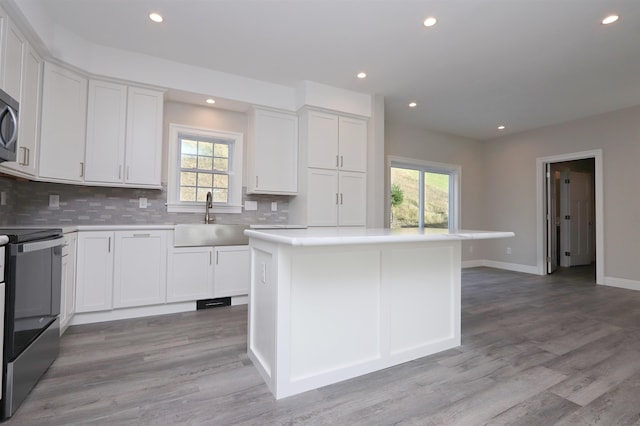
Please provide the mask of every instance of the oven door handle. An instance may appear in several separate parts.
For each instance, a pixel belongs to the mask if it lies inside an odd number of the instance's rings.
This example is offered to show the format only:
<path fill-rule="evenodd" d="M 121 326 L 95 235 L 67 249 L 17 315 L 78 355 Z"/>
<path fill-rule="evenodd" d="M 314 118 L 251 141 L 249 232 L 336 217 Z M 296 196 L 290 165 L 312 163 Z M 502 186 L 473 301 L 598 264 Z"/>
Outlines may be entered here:
<path fill-rule="evenodd" d="M 37 241 L 24 243 L 17 245 L 17 252 L 20 253 L 35 252 L 33 251 L 43 250 L 63 245 L 64 241 L 64 237 L 59 237 L 59 238 L 41 241 Z"/>

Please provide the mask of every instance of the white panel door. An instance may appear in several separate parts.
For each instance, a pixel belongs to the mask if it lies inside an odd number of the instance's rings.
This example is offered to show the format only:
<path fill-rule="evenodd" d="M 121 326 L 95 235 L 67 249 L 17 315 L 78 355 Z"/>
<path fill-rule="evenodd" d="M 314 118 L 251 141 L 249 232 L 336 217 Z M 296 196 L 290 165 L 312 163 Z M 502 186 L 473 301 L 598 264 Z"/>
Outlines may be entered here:
<path fill-rule="evenodd" d="M 250 252 L 248 246 L 221 246 L 214 248 L 214 272 L 213 285 L 215 298 L 242 295 L 248 294 L 250 281 Z"/>
<path fill-rule="evenodd" d="M 366 174 L 362 173 L 348 172 L 340 172 L 339 177 L 339 199 L 338 222 L 339 226 L 366 226 Z"/>
<path fill-rule="evenodd" d="M 21 102 L 22 84 L 22 74 L 23 58 L 26 44 L 23 36 L 14 24 L 12 20 L 6 19 L 7 29 L 5 33 L 4 46 L 3 76 L 2 83 L 3 90 L 18 102 Z"/>
<path fill-rule="evenodd" d="M 39 173 L 41 177 L 71 181 L 83 181 L 86 128 L 87 96 L 87 79 L 71 71 L 47 62 L 44 68 L 44 75 L 42 103 L 41 133 L 39 163 Z"/>
<path fill-rule="evenodd" d="M 134 232 L 120 231 L 115 233 L 115 255 L 113 292 L 115 308 L 126 307 L 152 305 L 166 302 L 166 270 L 167 266 L 166 259 L 167 247 L 165 231 L 142 231 Z"/>
<path fill-rule="evenodd" d="M 338 205 L 339 201 L 338 186 L 338 172 L 334 170 L 315 169 L 309 168 L 307 178 L 308 226 L 338 226 Z"/>
<path fill-rule="evenodd" d="M 168 264 L 167 293 L 167 302 L 173 302 L 190 301 L 213 298 L 213 248 L 209 247 L 185 247 L 171 249 L 169 253 Z"/>
<path fill-rule="evenodd" d="M 338 152 L 338 116 L 331 114 L 323 113 L 315 111 L 308 111 L 307 114 L 307 163 L 308 167 L 331 169 L 336 169 L 339 163 Z"/>
<path fill-rule="evenodd" d="M 86 167 L 85 180 L 93 182 L 114 183 L 119 183 L 123 181 L 126 126 L 127 86 L 96 80 L 89 80 L 86 149 Z"/>
<path fill-rule="evenodd" d="M 250 192 L 257 193 L 296 194 L 297 190 L 298 158 L 298 121 L 297 116 L 293 114 L 274 111 L 255 109 L 253 119 L 253 138 L 249 142 L 249 160 L 250 167 L 248 187 Z"/>
<path fill-rule="evenodd" d="M 160 181 L 162 150 L 163 96 L 161 92 L 138 88 L 129 87 L 128 92 L 127 121 L 126 152 L 125 183 L 160 186 Z"/>
<path fill-rule="evenodd" d="M 77 258 L 76 307 L 76 312 L 89 312 L 109 310 L 113 308 L 113 286 L 114 232 L 81 232 L 78 236 Z"/>
<path fill-rule="evenodd" d="M 367 123 L 365 120 L 347 117 L 339 117 L 339 151 L 340 169 L 346 171 L 365 172 L 367 160 Z"/>

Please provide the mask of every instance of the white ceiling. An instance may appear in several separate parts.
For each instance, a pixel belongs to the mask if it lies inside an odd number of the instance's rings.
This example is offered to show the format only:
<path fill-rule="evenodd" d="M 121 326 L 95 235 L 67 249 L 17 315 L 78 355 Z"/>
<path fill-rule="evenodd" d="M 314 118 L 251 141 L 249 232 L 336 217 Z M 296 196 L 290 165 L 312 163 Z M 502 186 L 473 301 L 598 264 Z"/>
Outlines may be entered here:
<path fill-rule="evenodd" d="M 491 138 L 640 104 L 640 0 L 443 0 L 439 1 L 389 0 L 33 0 L 40 2 L 54 22 L 95 43 L 130 50 L 225 72 L 291 86 L 304 79 L 357 91 L 385 95 L 386 120 L 398 123 L 412 123 L 427 129 L 478 139 Z M 622 16 L 618 22 L 607 27 L 599 23 L 604 16 L 614 12 Z M 158 26 L 146 18 L 150 11 L 160 11 L 166 20 Z M 437 26 L 427 29 L 421 24 L 428 15 L 438 18 Z M 364 70 L 369 77 L 361 81 L 354 76 Z M 406 105 L 413 100 L 420 104 L 413 110 Z M 508 127 L 501 132 L 495 128 L 501 123 Z"/>

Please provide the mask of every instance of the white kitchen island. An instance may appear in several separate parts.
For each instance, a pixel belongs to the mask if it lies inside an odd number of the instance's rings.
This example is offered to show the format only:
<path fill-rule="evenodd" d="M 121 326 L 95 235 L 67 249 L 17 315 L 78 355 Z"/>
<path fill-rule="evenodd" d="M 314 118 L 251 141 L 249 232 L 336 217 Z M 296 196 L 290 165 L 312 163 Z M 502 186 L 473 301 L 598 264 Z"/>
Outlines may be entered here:
<path fill-rule="evenodd" d="M 424 230 L 404 230 L 349 228 L 311 228 L 291 230 L 248 230 L 244 232 L 250 239 L 252 272 L 249 298 L 248 355 L 277 399 L 289 396 L 422 357 L 460 345 L 460 312 L 461 240 L 504 238 L 514 236 L 511 232 Z"/>

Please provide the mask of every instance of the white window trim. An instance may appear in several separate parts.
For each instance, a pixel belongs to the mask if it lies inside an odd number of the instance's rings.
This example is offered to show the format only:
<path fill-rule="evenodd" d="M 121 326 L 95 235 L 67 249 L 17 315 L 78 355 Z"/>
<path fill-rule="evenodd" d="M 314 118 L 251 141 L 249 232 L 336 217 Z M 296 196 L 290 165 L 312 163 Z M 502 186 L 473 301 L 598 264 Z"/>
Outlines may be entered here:
<path fill-rule="evenodd" d="M 388 156 L 387 159 L 387 200 L 386 204 L 387 212 L 387 227 L 390 214 L 390 196 L 391 180 L 390 171 L 391 167 L 398 167 L 412 169 L 421 169 L 419 170 L 429 169 L 426 171 L 449 174 L 451 177 L 450 181 L 449 204 L 449 230 L 454 231 L 460 229 L 461 224 L 460 219 L 460 206 L 461 180 L 462 168 L 460 165 L 420 160 L 410 158 L 395 156 Z"/>
<path fill-rule="evenodd" d="M 212 213 L 242 213 L 242 183 L 243 173 L 242 169 L 243 157 L 243 134 L 241 133 L 194 127 L 169 123 L 169 140 L 167 190 L 167 211 L 171 213 L 205 213 L 204 202 L 179 202 L 179 177 L 178 157 L 179 135 L 183 133 L 211 137 L 216 137 L 234 140 L 233 155 L 231 168 L 232 172 L 229 173 L 230 185 L 228 194 L 230 199 L 225 204 L 213 203 Z"/>

